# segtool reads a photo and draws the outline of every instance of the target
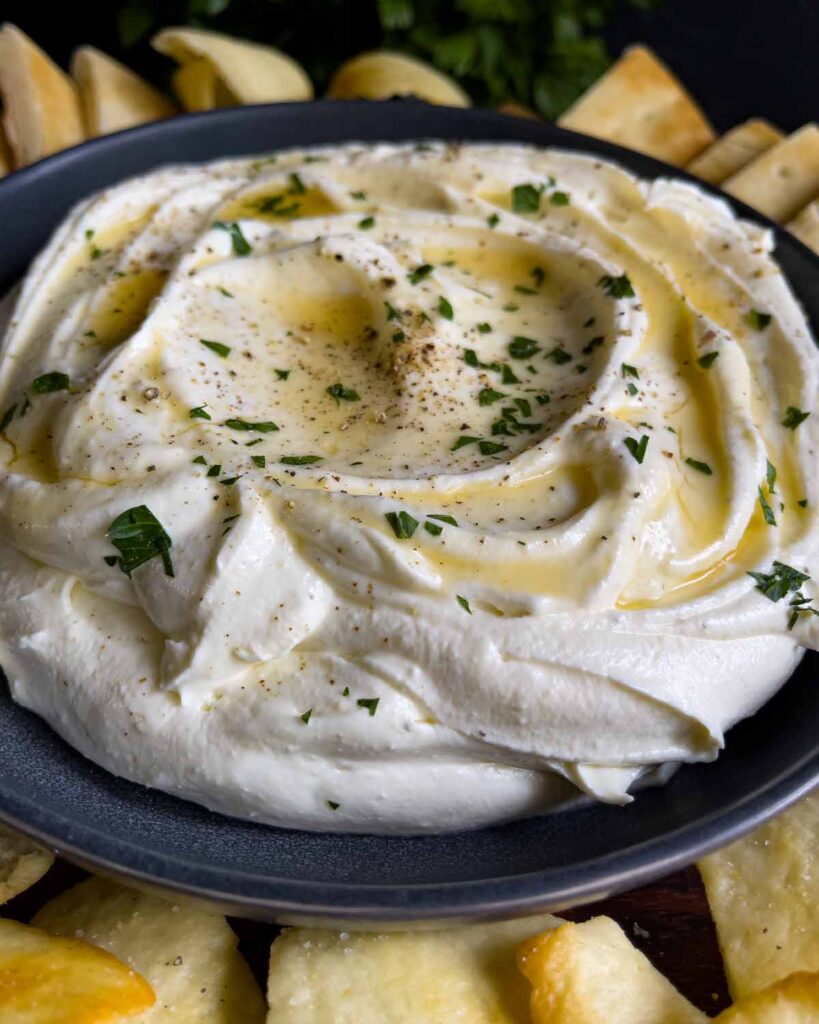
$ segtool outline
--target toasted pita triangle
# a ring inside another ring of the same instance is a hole
[[[89,136],[98,136],[173,115],[177,110],[170,101],[131,70],[104,53],[90,46],[77,48],[72,57],[71,72],[77,84],[86,131]]]
[[[715,1018],[713,1024],[815,1024],[819,1019],[819,973],[796,972],[755,995],[737,1002]]]
[[[786,222],[819,195],[819,127],[811,122],[763,153],[723,183],[725,191],[776,221]]]
[[[397,95],[412,95],[436,104],[462,107],[472,105],[469,97],[452,78],[425,62],[401,53],[384,50],[361,53],[344,63],[334,74],[327,92],[328,97],[334,99],[363,99],[382,100]]]
[[[718,139],[688,165],[686,169],[708,183],[718,185],[784,138],[784,134],[766,121],[761,119],[751,119],[737,126]]]
[[[0,827],[0,903],[4,903],[36,883],[49,870],[55,858],[52,853],[9,831]]]
[[[819,199],[807,206],[794,218],[786,224],[787,229],[815,252],[819,255]]]
[[[6,22],[0,29],[0,91],[4,104],[3,125],[17,166],[21,167],[57,151],[81,142],[84,137],[78,99],[73,82],[48,56],[14,25]]]
[[[558,123],[566,128],[611,141],[676,165],[683,166],[714,141],[715,133],[699,107],[681,84],[649,48],[634,46],[626,50],[619,60],[559,118]]]
[[[313,97],[312,84],[301,66],[289,57],[274,48],[196,28],[172,27],[159,32],[152,40],[152,46],[184,67],[189,61],[206,61],[216,82],[211,102],[213,106],[306,100]],[[186,76],[173,82],[186,109],[205,109],[201,106],[188,107],[191,96],[196,95],[200,104],[210,95],[202,89],[202,67],[195,72],[199,77],[197,87],[193,88]]]

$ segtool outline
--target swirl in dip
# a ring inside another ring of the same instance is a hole
[[[771,255],[772,237],[688,183],[642,181],[600,159],[515,145],[339,147],[161,170],[100,194],[73,211],[26,277],[5,335],[0,373],[0,656],[16,700],[41,715],[76,748],[114,772],[233,815],[316,829],[423,831],[466,827],[536,812],[581,789],[605,801],[625,802],[629,785],[671,763],[714,759],[728,726],[759,708],[792,672],[804,647],[819,647],[812,576],[817,570],[817,355],[804,316]]]

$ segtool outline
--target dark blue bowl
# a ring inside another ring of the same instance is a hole
[[[439,923],[555,910],[641,884],[734,839],[788,805],[819,783],[819,655],[809,652],[785,687],[756,715],[730,731],[725,750],[715,764],[683,767],[664,788],[643,791],[628,808],[585,804],[565,812],[475,831],[416,837],[321,834],[260,826],[213,814],[200,807],[111,776],[71,749],[35,716],[14,704],[0,681],[0,818],[82,865],[132,881],[200,896],[238,914],[287,922],[331,919],[350,926],[423,920]],[[0,181],[0,220],[5,234],[0,256],[0,294],[16,281],[74,202],[95,191],[168,162],[203,161],[288,147],[362,140],[511,140],[601,154],[647,178],[684,174],[636,153],[544,124],[483,111],[432,107],[412,100],[385,103],[329,102],[236,108],[172,119],[88,142]],[[819,334],[819,259],[798,241],[741,203],[733,203],[740,214],[774,229],[778,259]]]

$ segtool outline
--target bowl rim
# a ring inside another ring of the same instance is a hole
[[[645,883],[745,834],[802,797],[819,783],[819,739],[790,770],[731,804],[606,858],[574,862],[561,872],[552,867],[495,878],[385,885],[360,882],[320,882],[283,879],[170,855],[142,856],[140,867],[127,859],[127,843],[79,823],[70,828],[70,807],[62,822],[52,814],[50,827],[35,823],[37,816],[31,801],[6,791],[0,777],[0,820],[78,864],[166,892],[170,890],[222,906],[244,916],[336,920],[357,924],[423,921],[430,923],[515,915],[577,904]],[[63,174],[76,174],[89,160],[147,145],[153,139],[182,134],[189,127],[205,126],[218,139],[221,126],[258,123],[259,118],[285,119],[367,114],[384,125],[384,141],[398,141],[386,123],[407,111],[428,115],[432,121],[452,128],[405,134],[403,142],[439,139],[490,142],[490,137],[470,138],[470,127],[506,127],[499,141],[568,150],[612,160],[641,177],[672,177],[696,185],[701,191],[728,202],[739,216],[771,230],[777,244],[783,240],[810,261],[819,279],[819,256],[786,230],[752,208],[683,170],[621,146],[554,126],[476,108],[435,107],[414,99],[387,101],[315,101],[307,103],[262,104],[181,115],[92,139],[14,172],[0,181],[0,199],[26,202],[28,193],[53,183]],[[283,145],[277,151],[345,144],[306,142]],[[246,155],[271,151],[271,145],[258,146],[249,134]],[[278,887],[274,898],[252,891],[257,884]],[[370,132],[365,142],[378,142],[378,132]],[[177,163],[197,163],[182,154]],[[354,130],[347,142],[360,141]],[[515,137],[509,135],[510,124],[516,128]]]

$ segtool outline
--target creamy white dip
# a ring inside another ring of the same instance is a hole
[[[819,621],[811,610],[819,564],[816,397],[819,358],[801,310],[771,255],[772,237],[686,182],[645,182],[598,158],[513,145],[345,147],[161,170],[95,196],[72,212],[27,276],[5,335],[0,362],[0,657],[16,700],[40,714],[75,747],[113,772],[237,816],[325,830],[416,831],[461,828],[532,813],[581,789],[605,801],[626,802],[628,787],[660,765],[714,759],[729,725],[757,710],[792,672],[804,647],[819,647]]]

